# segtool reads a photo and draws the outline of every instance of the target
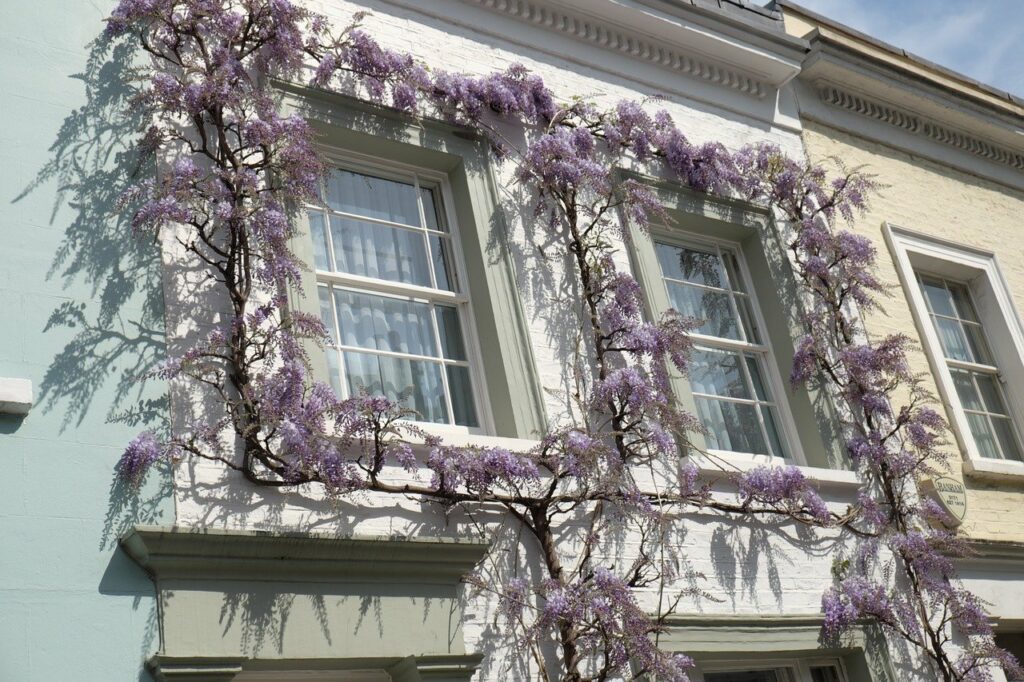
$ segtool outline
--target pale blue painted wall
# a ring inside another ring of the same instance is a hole
[[[89,46],[103,30],[102,20],[114,0],[20,0],[0,2],[0,376],[32,379],[37,403],[25,419],[0,414],[0,626],[0,682],[76,680],[100,682],[147,679],[141,663],[157,646],[153,589],[150,579],[116,548],[117,534],[135,520],[172,522],[173,512],[164,477],[152,475],[138,502],[113,486],[112,468],[128,440],[146,423],[156,424],[164,411],[164,387],[152,381],[144,386],[134,379],[163,354],[163,318],[155,247],[134,238],[111,204],[127,172],[135,167],[124,146],[138,132],[116,121],[125,93],[118,70],[130,57]]]

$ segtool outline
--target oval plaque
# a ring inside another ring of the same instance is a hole
[[[967,502],[966,489],[962,482],[946,477],[938,477],[931,481],[936,499],[947,514],[951,517],[952,525],[960,525],[966,516]]]

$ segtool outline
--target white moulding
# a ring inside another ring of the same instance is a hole
[[[23,415],[28,413],[33,403],[32,383],[29,379],[6,378],[0,378],[0,413]]]

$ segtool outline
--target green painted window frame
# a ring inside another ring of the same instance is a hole
[[[646,297],[648,315],[655,320],[671,306],[653,243],[659,238],[680,243],[702,239],[730,243],[743,259],[752,288],[756,290],[758,305],[771,351],[768,358],[781,380],[783,394],[774,399],[787,405],[791,425],[788,431],[792,458],[783,461],[819,468],[850,469],[851,465],[842,445],[837,411],[826,391],[818,387],[794,388],[788,383],[796,341],[802,333],[800,314],[802,305],[795,275],[777,223],[769,211],[742,201],[716,198],[658,180],[635,175],[634,179],[644,183],[654,191],[668,215],[667,226],[652,225],[649,231],[631,231],[630,261]],[[684,410],[696,415],[696,405],[688,382],[684,377],[674,376],[672,382],[676,397]],[[706,451],[706,438],[696,432],[692,437],[694,445]],[[760,454],[757,460],[769,458]]]
[[[514,268],[507,246],[507,225],[499,203],[490,151],[485,140],[473,132],[435,120],[413,120],[399,112],[369,104],[353,98],[276,81],[282,114],[298,113],[307,119],[322,147],[419,168],[446,176],[453,203],[449,208],[458,222],[460,243],[466,272],[461,273],[472,292],[470,305],[476,333],[474,343],[479,349],[486,395],[480,403],[489,405],[492,436],[531,439],[544,432],[547,421],[528,328],[518,293]],[[296,211],[298,233],[291,246],[296,257],[310,266],[304,269],[302,283],[303,293],[288,291],[290,303],[295,309],[318,315],[312,241],[306,220]],[[327,377],[326,362],[321,352],[310,352],[314,376]]]
[[[838,641],[825,643],[821,640],[822,615],[796,615],[787,616],[742,616],[730,615],[674,616],[667,619],[659,644],[665,650],[683,652],[695,660],[696,671],[691,675],[695,682],[702,680],[704,671],[715,672],[749,666],[754,669],[795,667],[799,670],[825,662],[838,662],[847,682],[896,682],[896,677],[885,637],[879,626],[868,623],[857,626]]]

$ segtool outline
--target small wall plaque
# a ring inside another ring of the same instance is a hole
[[[934,492],[934,497],[943,509],[951,518],[951,525],[958,526],[962,523],[966,515],[967,505],[966,489],[963,483],[954,479],[946,477],[937,477],[931,481],[931,486]]]

